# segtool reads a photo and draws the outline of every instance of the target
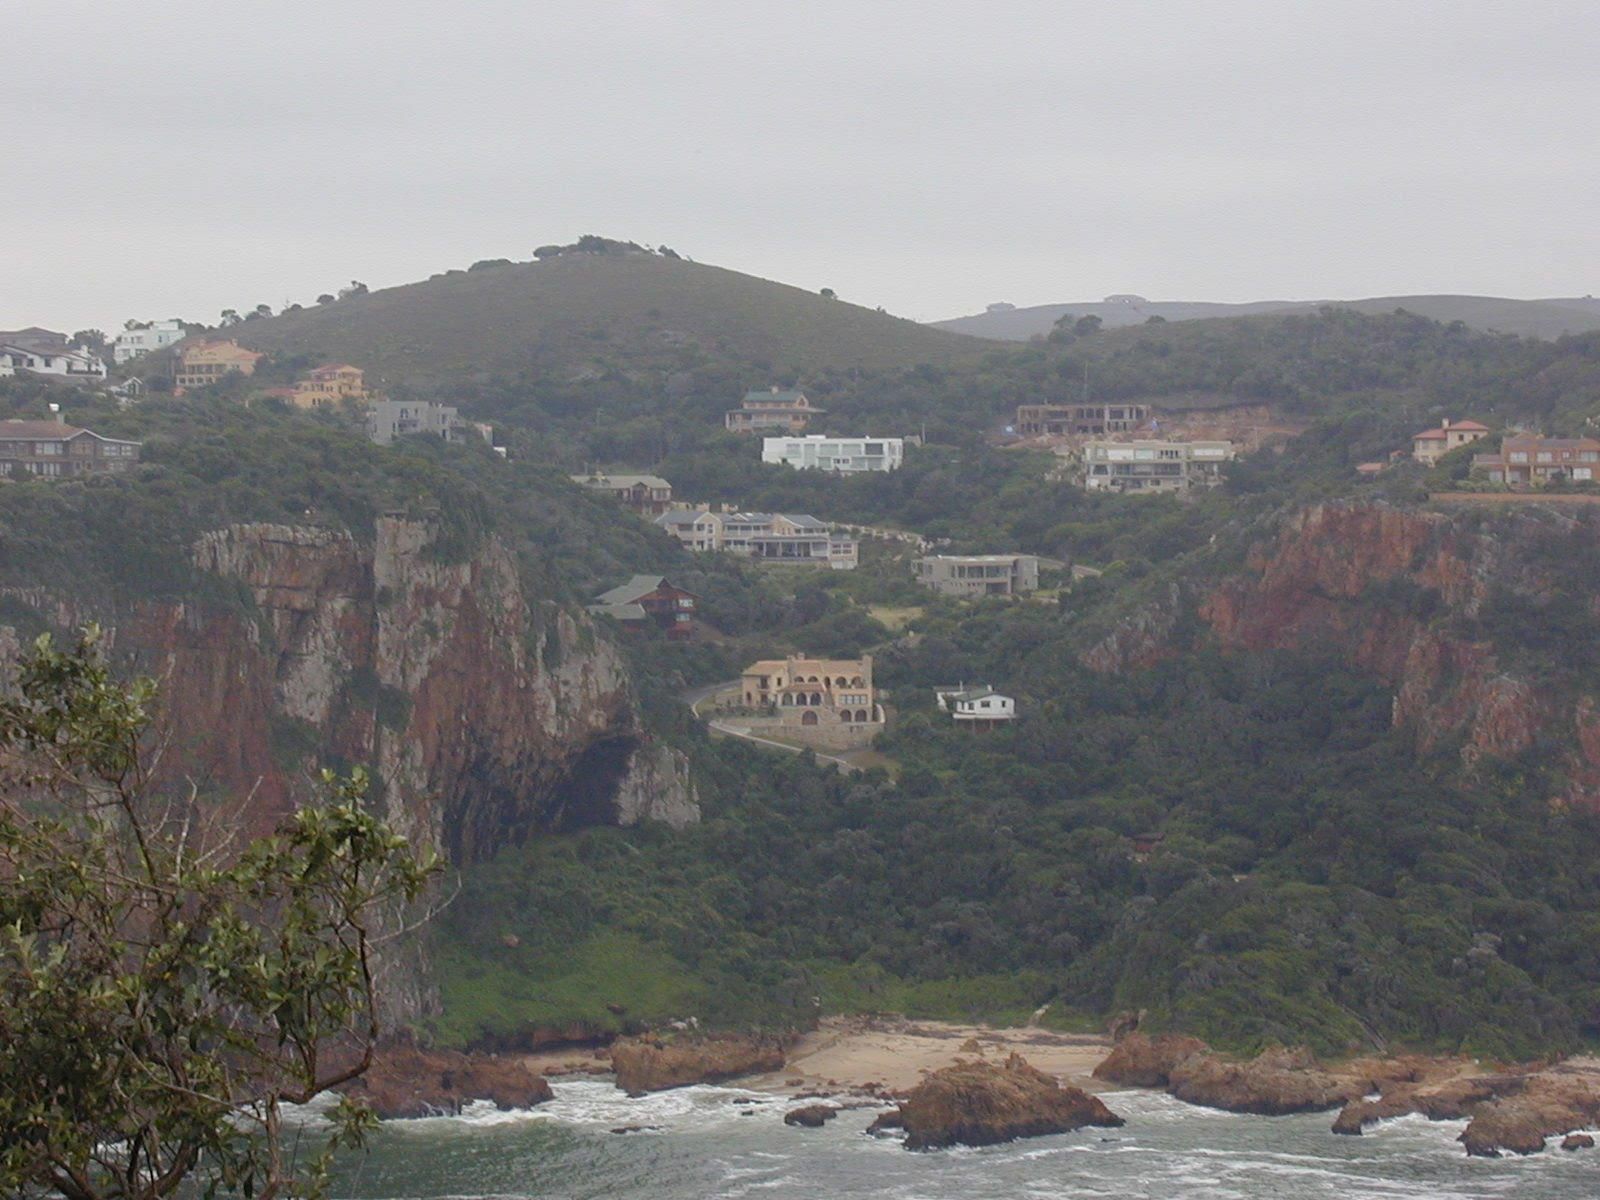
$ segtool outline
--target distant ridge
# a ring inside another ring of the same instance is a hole
[[[934,328],[999,340],[1027,340],[1037,335],[1047,335],[1061,315],[1098,316],[1106,328],[1140,325],[1156,315],[1170,322],[1313,311],[1328,305],[1349,308],[1368,314],[1384,314],[1399,308],[1445,323],[1458,320],[1476,329],[1543,338],[1600,331],[1600,301],[1591,297],[1526,300],[1481,296],[1419,295],[1319,301],[1263,301],[1240,303],[1150,301],[1131,296],[1110,301],[1055,304],[998,310],[931,323]]]
[[[486,265],[242,324],[228,331],[247,347],[352,362],[389,384],[400,380],[445,381],[468,374],[533,372],[556,378],[676,370],[704,361],[745,366],[762,375],[827,368],[889,370],[927,363],[942,365],[979,357],[995,345],[782,284],[673,257],[634,253],[567,253],[540,261]]]

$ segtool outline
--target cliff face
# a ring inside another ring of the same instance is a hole
[[[252,798],[244,819],[258,830],[306,794],[318,765],[366,764],[387,815],[410,835],[440,845],[458,864],[476,861],[539,830],[657,818],[681,825],[699,817],[685,761],[639,728],[623,661],[585,618],[525,594],[510,552],[493,540],[464,562],[446,562],[432,552],[433,529],[423,522],[381,517],[371,546],[329,529],[263,524],[229,526],[204,535],[193,549],[209,595],[181,603],[145,603],[121,613],[84,612],[62,597],[17,595],[59,626],[96,618],[114,630],[116,652],[163,681],[161,730],[170,741],[164,771],[191,776],[207,791]]]
[[[1242,572],[1136,613],[1083,656],[1087,665],[1101,671],[1137,669],[1171,653],[1178,604],[1193,602],[1203,627],[1226,649],[1293,649],[1329,653],[1394,687],[1394,723],[1415,735],[1420,753],[1430,753],[1460,738],[1465,761],[1518,755],[1541,742],[1569,776],[1568,801],[1600,806],[1600,705],[1582,672],[1533,662],[1525,647],[1541,637],[1558,642],[1563,626],[1552,613],[1580,596],[1591,616],[1599,614],[1592,581],[1584,588],[1582,567],[1600,546],[1600,526],[1591,519],[1545,510],[1492,515],[1401,509],[1373,502],[1316,505],[1296,513],[1251,548]],[[1508,610],[1522,614],[1521,629],[1496,616]]]

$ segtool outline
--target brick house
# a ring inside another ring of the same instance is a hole
[[[1488,427],[1478,422],[1469,420],[1454,423],[1446,418],[1438,428],[1424,431],[1413,435],[1412,457],[1416,461],[1430,467],[1450,451],[1479,440],[1490,432]]]
[[[1537,434],[1506,435],[1498,454],[1479,454],[1474,456],[1472,469],[1492,482],[1503,483],[1513,487],[1539,487],[1561,480],[1576,482],[1592,481],[1600,477],[1600,440],[1589,438],[1547,438]]]
[[[795,390],[784,390],[774,386],[767,391],[752,390],[744,396],[741,407],[725,413],[725,426],[730,432],[743,433],[762,431],[778,431],[796,434],[803,432],[812,417],[826,414],[826,410],[813,405],[802,392]]]
[[[672,495],[671,483],[660,477],[646,474],[624,474],[610,475],[598,472],[585,475],[570,475],[570,479],[581,486],[608,494],[641,515],[657,516],[671,509]]]
[[[669,640],[678,641],[689,640],[694,636],[694,617],[699,597],[693,593],[675,586],[663,576],[636,575],[627,583],[601,594],[587,607],[589,612],[616,620],[626,628],[639,628],[651,622],[664,631]]]

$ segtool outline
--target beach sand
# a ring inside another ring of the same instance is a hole
[[[1036,1068],[1086,1090],[1097,1090],[1089,1073],[1111,1050],[1111,1041],[1104,1036],[1060,1033],[1033,1027],[996,1029],[980,1026],[895,1018],[838,1017],[825,1019],[817,1030],[804,1035],[791,1050],[784,1071],[740,1080],[744,1087],[785,1092],[863,1089],[871,1085],[896,1093],[911,1089],[927,1073],[952,1064],[958,1058],[1002,1061],[1015,1050]]]

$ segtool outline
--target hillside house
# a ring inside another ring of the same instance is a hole
[[[694,634],[694,618],[698,597],[693,593],[675,586],[663,576],[634,575],[627,583],[600,594],[587,608],[590,613],[614,619],[627,628],[640,628],[652,623],[664,631],[670,641],[690,640]]]
[[[370,397],[364,385],[364,373],[360,368],[347,364],[329,364],[312,369],[305,379],[296,382],[289,399],[297,408],[312,409],[337,407],[346,401],[362,403]]]
[[[982,729],[993,728],[998,724],[1014,720],[1016,715],[1015,699],[1000,693],[985,685],[979,686],[936,689],[936,699],[940,711],[949,713],[957,726]]]
[[[1113,403],[1085,403],[1020,405],[1017,410],[1014,429],[1017,434],[1024,436],[1103,436],[1107,434],[1133,432],[1150,420],[1151,408],[1147,404]]]
[[[825,415],[826,411],[812,404],[804,394],[796,390],[784,390],[774,386],[766,391],[752,390],[744,396],[741,407],[725,413],[725,428],[734,433],[750,433],[764,431],[781,431],[793,434],[802,433],[812,417]]]
[[[570,479],[581,486],[608,494],[641,515],[655,517],[671,509],[672,495],[671,483],[660,477],[646,474],[616,474],[593,473],[586,475],[570,475]]]
[[[1234,444],[1227,441],[1191,441],[1135,440],[1127,442],[1089,441],[1083,447],[1084,483],[1085,489],[1138,493],[1169,492],[1216,486],[1221,480],[1222,464],[1233,459],[1237,453]]]
[[[761,727],[818,746],[838,748],[869,743],[883,727],[884,716],[873,685],[871,655],[855,660],[831,660],[792,656],[782,660],[761,660],[742,671],[740,689],[743,706],[760,714]]]
[[[1468,420],[1455,423],[1446,418],[1439,428],[1423,431],[1413,436],[1412,456],[1415,461],[1430,467],[1446,454],[1453,450],[1481,439],[1490,432],[1488,427],[1475,421]]]
[[[182,321],[174,319],[144,323],[133,323],[116,336],[113,342],[113,361],[117,364],[122,364],[153,351],[163,349],[180,341],[187,335]]]
[[[1039,561],[1036,556],[1020,554],[990,555],[941,555],[922,556],[912,564],[916,581],[942,595],[965,599],[983,596],[1013,596],[1037,590],[1039,583]]]
[[[108,371],[100,356],[85,348],[71,345],[66,334],[35,327],[20,330],[0,332],[0,376],[13,376],[19,371],[85,381],[104,379]]]
[[[1600,478],[1600,440],[1589,438],[1550,438],[1530,434],[1506,435],[1498,454],[1479,454],[1474,456],[1472,469],[1492,482],[1503,483],[1513,487],[1541,487],[1559,481],[1586,482]]]
[[[694,551],[725,551],[763,562],[821,566],[839,570],[854,569],[858,563],[859,545],[854,537],[831,531],[825,523],[806,514],[724,512],[676,508],[656,518],[655,523]]]
[[[388,446],[399,437],[426,435],[438,437],[448,442],[462,443],[477,439],[492,443],[492,426],[460,418],[456,407],[435,402],[378,400],[367,409],[365,419],[367,437],[376,444]]]
[[[0,478],[16,478],[23,475],[56,478],[118,473],[128,470],[139,461],[142,443],[108,438],[89,430],[54,421],[28,420],[2,420],[0,424]]]
[[[234,372],[244,376],[253,376],[257,363],[266,355],[241,347],[231,339],[219,340],[206,340],[179,346],[174,373],[174,392],[180,395],[191,389],[213,385]]]
[[[769,437],[763,439],[762,462],[786,465],[796,470],[813,469],[842,472],[890,471],[898,469],[903,463],[904,438],[852,437],[836,437],[821,435],[805,435],[797,437]]]

